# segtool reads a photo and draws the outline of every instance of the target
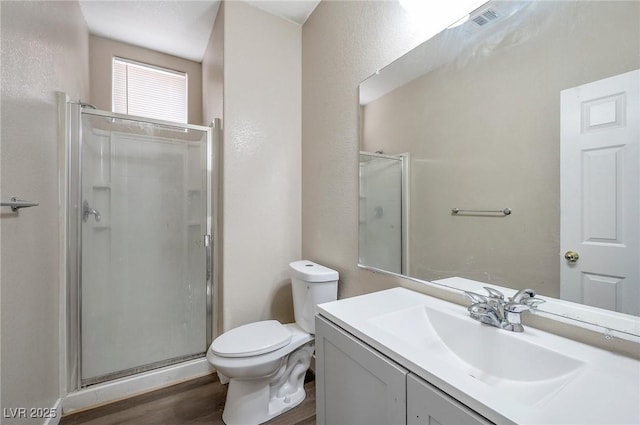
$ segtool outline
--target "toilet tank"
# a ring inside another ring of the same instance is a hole
[[[318,264],[305,260],[293,262],[289,264],[292,286],[293,301],[295,320],[298,325],[304,330],[315,335],[315,325],[314,318],[318,304],[336,300],[337,296],[338,272]]]

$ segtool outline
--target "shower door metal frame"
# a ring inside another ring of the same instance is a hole
[[[359,158],[366,156],[396,161],[400,161],[402,178],[401,179],[401,233],[401,273],[390,272],[373,266],[362,264],[358,262],[357,266],[363,269],[386,273],[398,276],[407,275],[410,267],[410,244],[409,240],[410,228],[410,210],[411,206],[410,187],[410,152],[393,155],[363,151],[359,151]],[[361,207],[359,202],[358,209],[358,216],[360,217]],[[359,177],[358,187],[360,191],[361,177]],[[360,245],[357,250],[360,256]]]
[[[214,332],[217,328],[217,316],[213,311],[216,304],[217,284],[216,260],[217,254],[217,196],[217,167],[213,160],[214,149],[217,157],[217,146],[213,146],[213,132],[220,134],[220,119],[213,120],[209,127],[190,124],[184,124],[93,109],[87,109],[87,104],[68,102],[66,110],[66,146],[64,155],[67,166],[65,172],[66,176],[67,210],[67,285],[67,391],[74,391],[99,382],[96,382],[82,383],[82,351],[81,320],[82,306],[81,302],[82,266],[82,150],[83,146],[82,131],[82,114],[143,123],[181,130],[198,130],[206,133],[206,222],[203,249],[205,249],[206,309],[206,332],[205,351],[212,341]],[[101,382],[155,369],[204,356],[199,354],[166,360],[118,372],[102,377]]]

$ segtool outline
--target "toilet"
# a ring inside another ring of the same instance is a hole
[[[215,339],[207,351],[207,358],[216,370],[223,383],[228,380],[229,385],[222,417],[226,425],[262,423],[289,410],[302,402],[306,395],[304,388],[304,378],[314,351],[315,317],[317,304],[337,300],[338,272],[309,261],[301,260],[289,264],[291,278],[295,323],[283,324],[275,320],[268,320],[251,323],[229,330]]]

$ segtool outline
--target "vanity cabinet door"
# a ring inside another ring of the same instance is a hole
[[[397,425],[406,424],[406,370],[322,318],[316,315],[316,414],[317,424],[324,425]]]
[[[413,374],[407,375],[407,425],[488,425],[493,424],[486,419],[440,390]]]

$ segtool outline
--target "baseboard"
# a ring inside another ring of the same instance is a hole
[[[62,399],[58,398],[54,405],[51,409],[51,412],[55,412],[55,416],[47,418],[44,423],[43,425],[58,425],[61,419],[62,415]]]

